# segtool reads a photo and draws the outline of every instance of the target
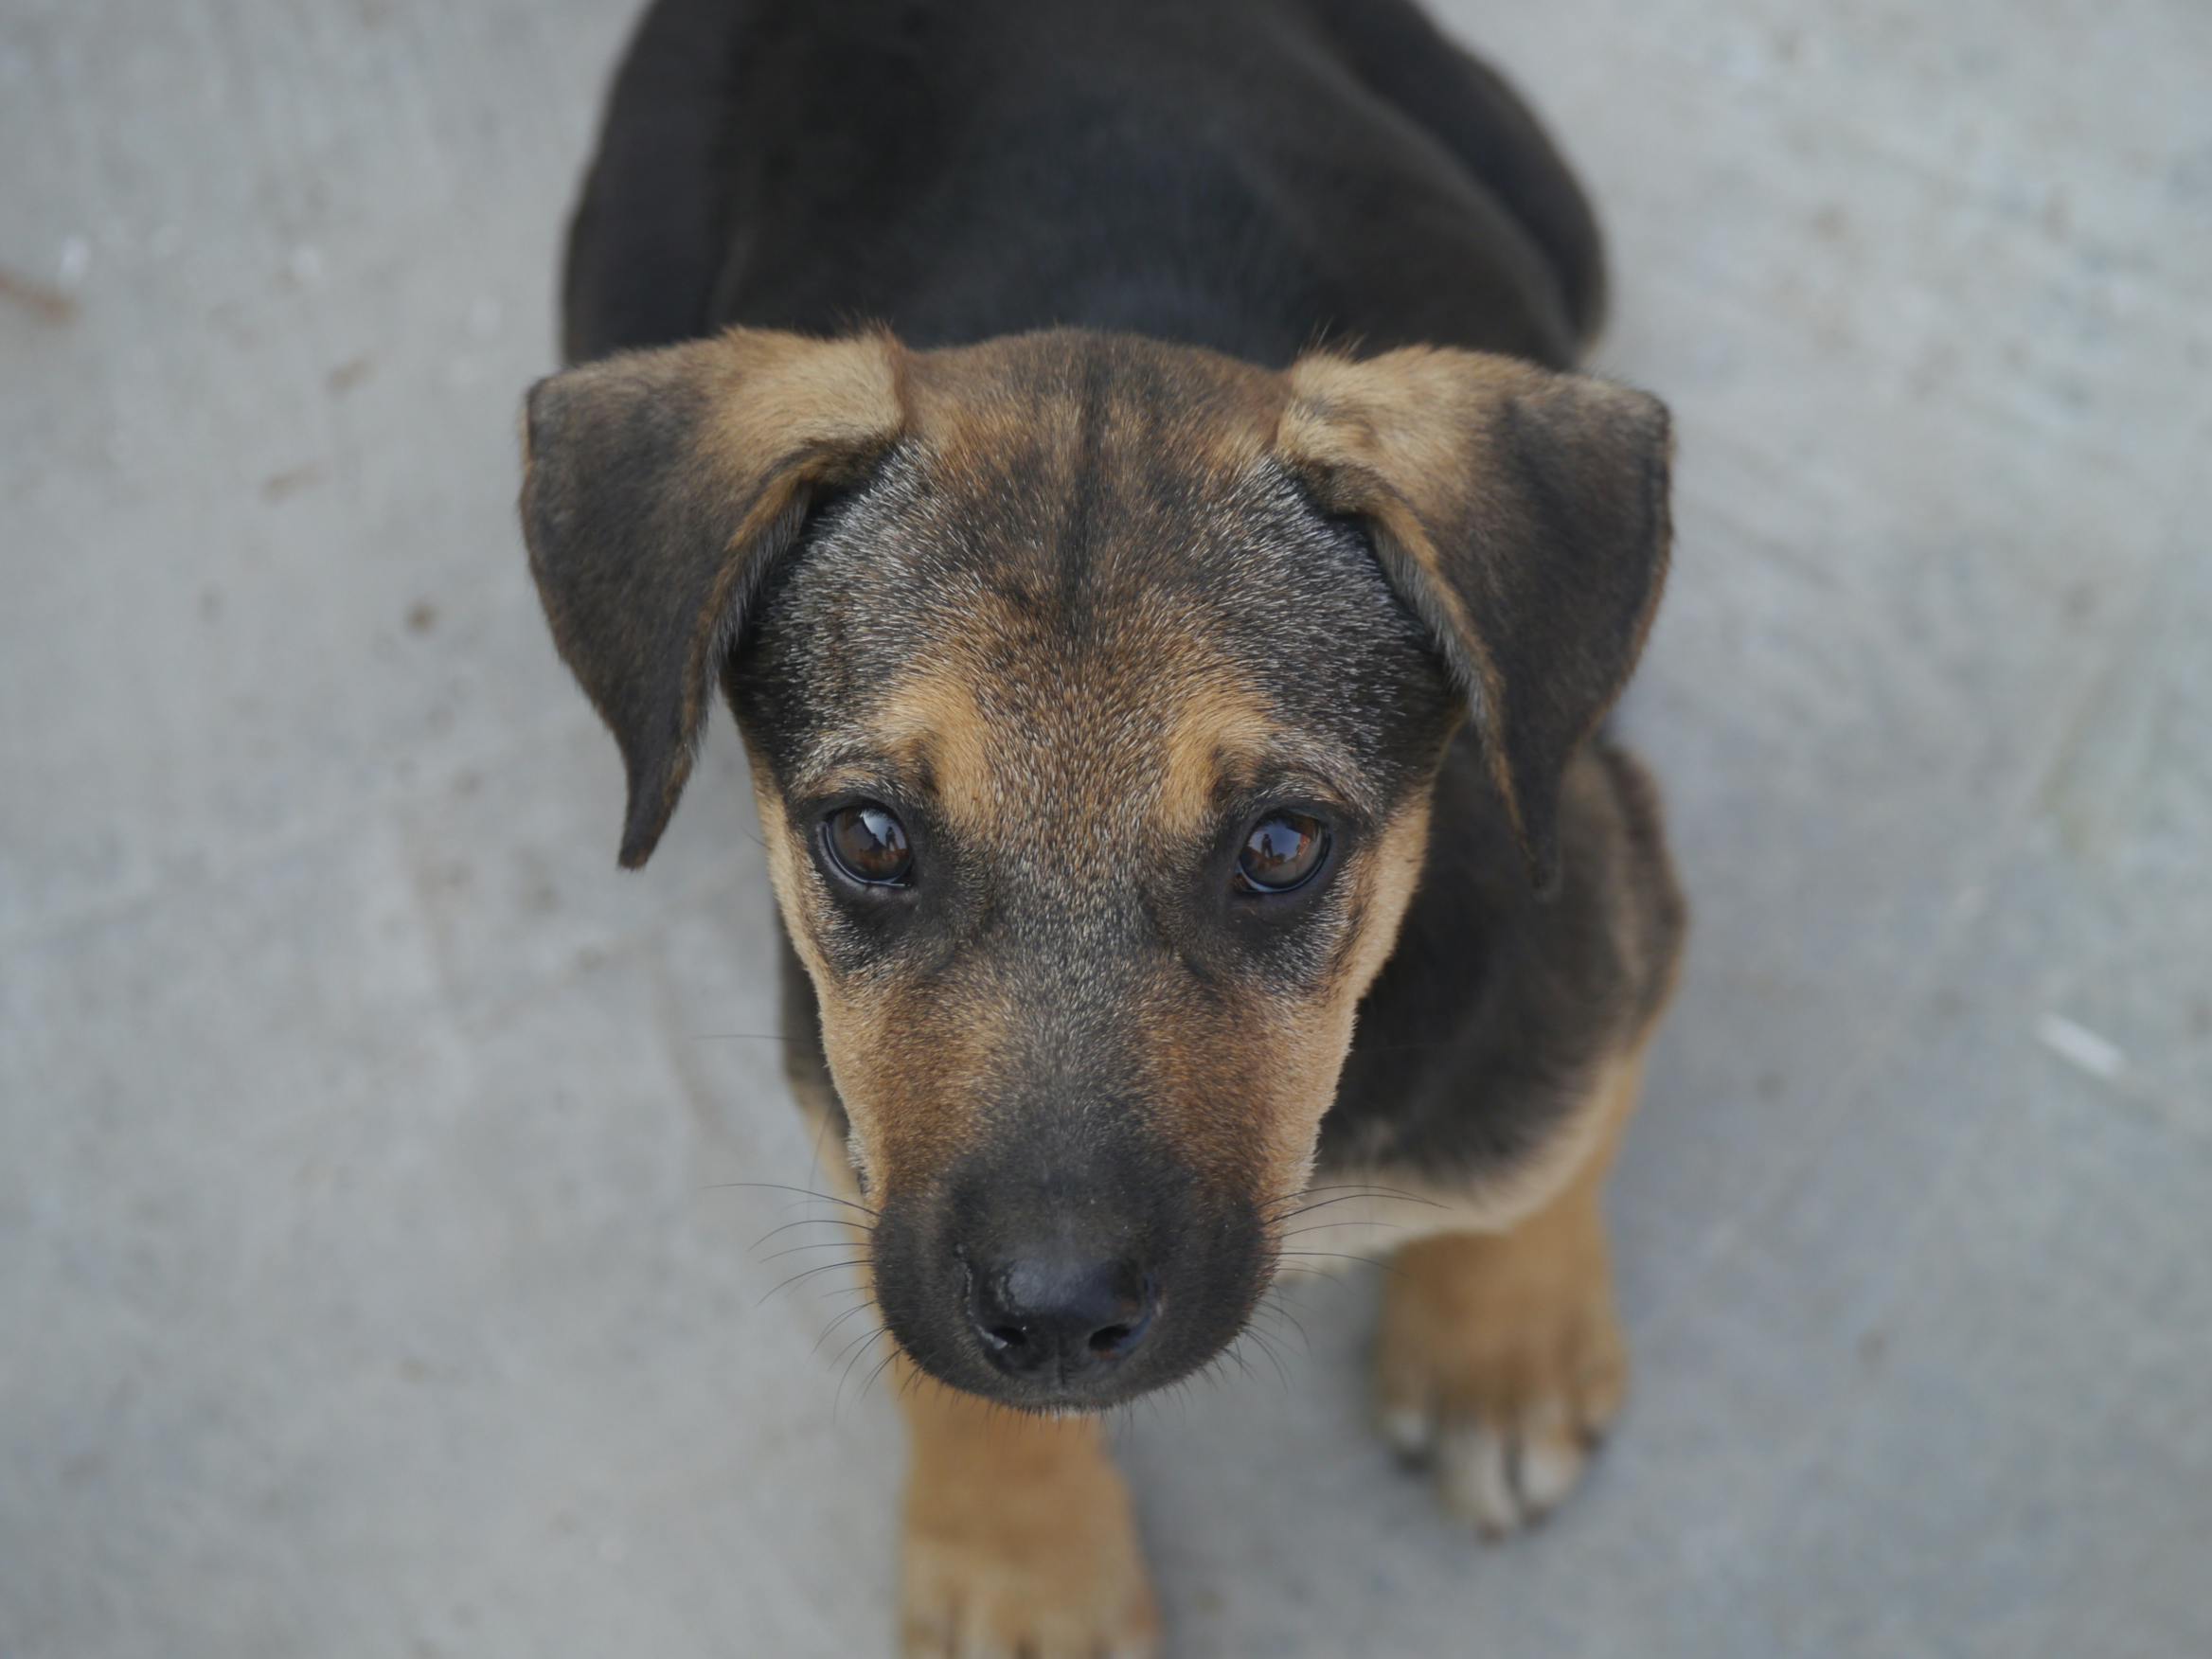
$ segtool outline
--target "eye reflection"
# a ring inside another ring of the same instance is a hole
[[[1251,829],[1238,857],[1237,884],[1251,892],[1281,895],[1310,883],[1325,862],[1329,846],[1329,830],[1317,819],[1300,812],[1275,812]]]
[[[911,878],[914,861],[906,831],[899,817],[880,802],[861,800],[834,811],[824,822],[822,840],[831,861],[843,874],[862,884],[883,886],[904,885]]]

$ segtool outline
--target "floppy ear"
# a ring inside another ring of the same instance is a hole
[[[1550,372],[1510,358],[1417,347],[1358,362],[1328,354],[1302,359],[1290,369],[1291,394],[1276,439],[1281,456],[1327,510],[1365,520],[1391,583],[1435,631],[1454,677],[1470,699],[1485,756],[1538,887],[1558,876],[1557,817],[1563,772],[1575,750],[1613,703],[1635,664],[1660,593],[1668,560],[1669,428],[1665,406],[1647,395],[1584,377]]]
[[[884,333],[830,342],[742,329],[707,340],[610,358],[540,381],[526,398],[522,519],[532,569],[558,649],[614,733],[626,764],[629,795],[619,862],[639,867],[659,840],[689,773],[720,658],[736,641],[748,605],[774,562],[796,536],[815,491],[858,480],[900,436],[900,346]]]

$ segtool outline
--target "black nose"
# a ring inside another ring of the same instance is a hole
[[[1152,1323],[1158,1301],[1152,1280],[1140,1267],[1129,1261],[1091,1260],[1061,1254],[1015,1254],[995,1265],[971,1264],[970,1314],[986,1354],[1002,1369],[1013,1374],[1056,1373],[1063,1378],[1123,1359],[1142,1343]]]

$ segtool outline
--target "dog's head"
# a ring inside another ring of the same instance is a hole
[[[629,775],[622,863],[643,864],[675,807],[719,673],[745,736],[781,915],[818,994],[824,1046],[851,1127],[849,1156],[875,1207],[874,1279],[890,1329],[917,1364],[945,1382],[1023,1405],[1102,1405],[1189,1373],[1237,1335],[1270,1275],[1282,1205],[1302,1187],[1365,991],[1388,954],[1424,863],[1490,838],[1430,817],[1429,790],[1446,740],[1471,712],[1503,813],[1540,884],[1552,873],[1561,769],[1632,669],[1660,588],[1667,538],[1665,412],[1644,395],[1491,357],[1438,349],[1304,359],[1284,374],[1139,340],[1064,331],[920,353],[879,333],[830,342],[743,330],[559,374],[530,395],[523,511],[532,564],[559,647],[618,739]]]

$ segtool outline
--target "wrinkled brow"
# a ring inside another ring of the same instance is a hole
[[[1260,743],[1224,747],[1216,752],[1212,794],[1215,810],[1225,814],[1293,800],[1335,808],[1365,822],[1379,821],[1387,809],[1375,785],[1339,746],[1314,734],[1277,732]],[[935,796],[939,789],[927,746],[903,746],[894,754],[857,740],[840,739],[825,743],[804,758],[791,778],[787,798],[808,799],[845,794],[866,794],[907,799]]]
[[[866,743],[847,739],[827,742],[802,758],[791,775],[786,797],[799,799],[847,794],[902,796],[933,793],[927,765],[917,766],[911,757],[884,753]]]
[[[1335,744],[1300,734],[1294,740],[1273,742],[1250,751],[1233,751],[1222,756],[1221,789],[1225,804],[1257,807],[1279,801],[1299,800],[1334,807],[1363,819],[1375,820],[1383,815],[1386,805],[1376,787]]]

